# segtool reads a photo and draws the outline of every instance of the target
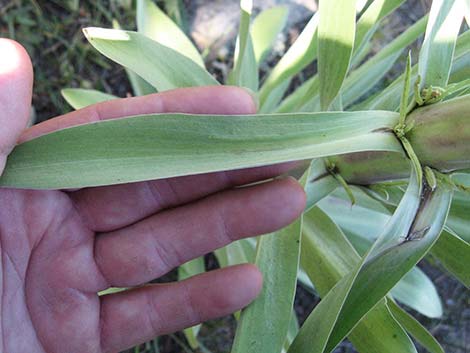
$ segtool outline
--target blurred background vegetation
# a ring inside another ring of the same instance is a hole
[[[35,70],[35,81],[33,103],[38,122],[71,110],[60,94],[60,89],[68,87],[92,88],[124,97],[130,94],[131,90],[124,69],[95,51],[87,42],[80,29],[88,26],[111,27],[114,19],[125,29],[135,29],[135,7],[132,0],[0,0],[0,36],[15,39],[26,47],[32,59]],[[442,319],[429,319],[414,313],[431,331],[443,345],[448,353],[470,353],[470,300],[469,291],[446,274],[437,263],[424,262],[419,265],[434,281],[443,300],[445,313]],[[202,345],[196,352],[229,353],[236,323],[232,316],[204,324],[199,336]],[[385,25],[376,35],[375,42],[378,48],[394,37],[423,14],[429,5],[427,0],[413,0],[406,3],[395,15],[388,19]],[[148,343],[128,352],[167,353],[192,352],[181,332]],[[208,69],[217,76],[225,76],[231,64],[229,52],[233,49],[233,41],[226,41],[223,46],[218,46],[216,53],[205,50]],[[155,2],[169,11],[170,15],[187,26],[194,13],[194,7],[205,1],[168,0]],[[305,16],[297,18],[295,23],[282,35],[269,62],[273,63],[293,41],[307,20]],[[296,309],[301,322],[320,300],[299,286],[296,301]],[[355,351],[346,341],[334,352],[341,353],[350,353]],[[216,261],[210,254],[207,258],[208,269],[217,267]],[[404,60],[400,60],[394,73],[402,73]],[[303,74],[307,77],[316,67],[308,67]],[[189,11],[181,13],[177,11],[178,3]],[[176,279],[175,273],[168,275],[164,280]],[[298,85],[302,80],[302,76],[293,83]],[[235,5],[238,0],[231,0]],[[393,73],[388,79],[393,79]]]
[[[130,28],[135,28],[134,21],[134,10],[131,1],[80,1],[75,0],[63,1],[59,0],[49,1],[16,1],[0,0],[0,37],[8,37],[16,40],[25,46],[31,56],[35,70],[35,82],[33,104],[37,114],[38,121],[66,112],[70,109],[60,94],[60,90],[65,87],[73,87],[94,88],[105,91],[112,91],[121,96],[125,96],[129,90],[123,69],[108,60],[88,45],[80,29],[89,26],[98,26],[111,27],[113,18]]]

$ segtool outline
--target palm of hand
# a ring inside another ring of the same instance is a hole
[[[116,352],[164,333],[172,332],[208,319],[228,314],[248,304],[260,292],[261,280],[258,270],[250,265],[237,266],[204,274],[179,283],[152,285],[143,285],[182,263],[243,237],[267,233],[286,225],[296,218],[304,207],[305,196],[299,185],[290,178],[239,189],[233,187],[273,177],[288,170],[288,165],[245,170],[81,190],[72,192],[12,190],[0,189],[0,352],[17,353],[23,352],[72,353]],[[0,173],[7,154],[16,143],[57,129],[82,123],[128,115],[173,111],[215,114],[238,114],[254,112],[253,101],[243,90],[227,87],[187,89],[143,97],[118,100],[87,108],[46,122],[24,131],[29,111],[32,75],[28,56],[18,45],[6,40],[0,40],[1,61],[16,56],[17,64],[0,73],[0,123],[4,127],[0,132]],[[99,297],[97,292],[112,287],[140,287],[120,293]]]
[[[6,352],[67,352],[62,345],[54,342],[54,337],[67,337],[67,342],[62,342],[68,347],[82,347],[83,351],[97,352],[100,344],[99,311],[99,299],[95,292],[103,284],[94,262],[86,260],[93,257],[93,233],[84,226],[68,197],[60,192],[45,192],[0,190],[0,201],[10,206],[0,208],[0,236],[2,268],[2,328],[3,346]],[[77,267],[76,273],[71,277],[73,267]]]

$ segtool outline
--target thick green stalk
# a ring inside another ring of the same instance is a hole
[[[405,154],[391,153],[385,153],[378,151],[353,153],[331,157],[330,159],[335,165],[339,174],[350,184],[363,185],[375,184],[381,182],[398,180],[408,178],[410,174],[410,164]]]
[[[407,137],[423,166],[429,166],[441,172],[446,172],[470,169],[470,96],[465,96],[417,109],[407,117],[407,125],[413,128],[407,133]],[[408,178],[410,171],[410,164],[404,154],[385,152],[362,152],[336,156],[331,158],[338,171],[348,183],[365,185]]]
[[[444,172],[448,172],[470,168],[470,101],[468,96],[464,96],[452,100],[418,109],[409,115],[407,121],[415,127],[408,133],[408,138],[421,162],[438,170]]]

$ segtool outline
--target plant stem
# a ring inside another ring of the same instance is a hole
[[[470,96],[465,96],[416,109],[406,118],[406,125],[412,127],[406,133],[406,137],[420,162],[424,166],[428,166],[439,172],[444,173],[470,169]],[[330,161],[335,164],[338,171],[347,183],[365,185],[408,178],[410,173],[410,163],[405,154],[385,152],[362,152],[331,157]]]

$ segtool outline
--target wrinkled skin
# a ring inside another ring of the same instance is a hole
[[[206,273],[178,283],[151,285],[145,283],[166,273],[178,265],[240,238],[271,232],[290,223],[300,214],[305,202],[303,190],[293,179],[283,178],[244,188],[233,187],[267,179],[285,172],[294,165],[290,164],[253,169],[71,191],[43,191],[0,189],[0,351],[4,353],[74,353],[117,352],[162,334],[172,332],[209,319],[226,315],[245,306],[257,296],[262,286],[261,275],[254,265],[241,265]],[[27,129],[33,75],[30,61],[24,49],[14,42],[0,38],[0,174],[10,152],[15,144],[61,128],[102,119],[154,112],[181,112],[235,114],[252,113],[255,107],[251,98],[245,91],[232,87],[210,87],[177,90],[139,98],[128,98],[100,104],[56,118]],[[128,291],[99,297],[96,293],[110,287],[137,287]]]

